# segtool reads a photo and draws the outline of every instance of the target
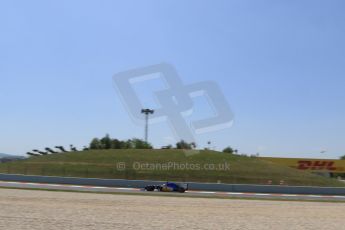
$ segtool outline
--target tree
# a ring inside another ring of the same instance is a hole
[[[140,139],[135,138],[131,140],[133,148],[138,149],[152,149],[152,148],[151,144],[147,143],[147,142]]]
[[[90,145],[90,149],[102,149],[102,145],[99,139],[98,138],[94,138],[91,142]]]
[[[131,139],[127,139],[129,140],[123,142],[123,149],[133,149],[134,147],[133,143]]]
[[[176,143],[176,148],[179,149],[194,149],[192,148],[197,146],[196,145],[195,143],[187,143],[186,141],[182,140],[180,142]]]
[[[106,134],[106,136],[101,139],[100,142],[102,146],[102,149],[111,149],[112,145],[112,140],[109,135],[110,134]]]
[[[224,149],[223,152],[223,153],[227,153],[232,154],[239,152],[231,147],[228,147]]]
[[[114,149],[123,149],[125,146],[124,142],[117,139],[112,139],[111,142],[111,148]]]
[[[70,148],[70,150],[74,152],[77,152],[78,151],[76,147],[74,147],[71,143]]]
[[[340,158],[341,160],[345,160],[345,155]]]
[[[89,151],[90,150],[89,147],[85,146],[83,147],[83,151]]]

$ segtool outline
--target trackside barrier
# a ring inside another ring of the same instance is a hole
[[[284,186],[262,185],[253,185],[231,184],[202,183],[189,183],[189,190],[210,191],[256,193],[266,193],[289,194],[325,195],[345,195],[345,187],[319,187],[297,186]],[[61,184],[80,185],[84,185],[97,186],[112,187],[135,188],[143,188],[148,185],[152,185],[166,183],[163,181],[155,181],[133,180],[109,179],[85,178],[63,177],[41,176],[36,176],[12,174],[0,174],[0,181],[10,181],[23,182],[44,183]]]

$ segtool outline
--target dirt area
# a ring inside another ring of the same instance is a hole
[[[230,229],[246,230],[253,229],[259,230],[264,229],[276,230],[309,229],[315,230],[319,229],[336,230],[345,229],[345,203],[287,202],[269,201],[230,200],[218,199],[192,198],[160,197],[115,195],[57,192],[20,190],[0,189],[0,229],[13,230],[34,230],[38,229],[47,230],[57,230],[66,229],[73,230],[98,229],[102,230],[125,229]]]

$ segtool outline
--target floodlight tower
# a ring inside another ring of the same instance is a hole
[[[145,114],[145,123],[146,121],[145,128],[145,140],[148,144],[148,126],[149,116],[150,114],[154,114],[154,110],[150,109],[142,109],[141,112],[143,114]]]

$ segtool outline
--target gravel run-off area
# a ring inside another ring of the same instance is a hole
[[[102,230],[125,229],[204,229],[273,230],[292,230],[297,229],[310,230],[338,230],[345,229],[345,203],[303,202],[245,200],[174,197],[165,197],[126,195],[98,194],[66,192],[57,192],[26,190],[0,189],[0,229],[13,230],[59,230],[63,229],[76,230],[98,229]]]

